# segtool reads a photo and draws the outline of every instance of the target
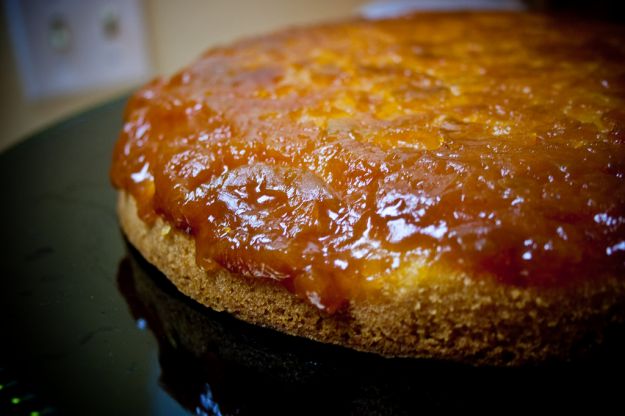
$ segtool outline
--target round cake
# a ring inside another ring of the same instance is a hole
[[[119,193],[118,208],[121,226],[129,241],[186,295],[213,309],[227,312],[245,321],[316,340],[388,356],[434,358],[475,364],[506,365],[573,359],[599,344],[607,328],[625,321],[625,28],[617,25],[532,14],[479,12],[475,13],[424,13],[378,21],[358,20],[286,30],[212,49],[172,77],[155,79],[132,96],[126,110],[124,127],[114,151],[111,178]]]

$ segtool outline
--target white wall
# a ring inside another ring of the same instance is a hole
[[[210,46],[234,40],[241,37],[278,29],[285,26],[342,18],[356,13],[365,0],[318,0],[312,1],[278,0],[144,0],[144,10],[154,73],[168,74],[185,65]],[[31,102],[23,97],[17,69],[10,45],[4,11],[0,8],[0,94],[0,151],[40,129],[63,118],[136,87],[124,85],[77,95]]]

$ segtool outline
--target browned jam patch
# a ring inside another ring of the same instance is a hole
[[[286,31],[211,50],[172,78],[156,80],[135,94],[128,105],[124,129],[115,149],[112,171],[113,184],[136,198],[141,218],[149,222],[159,215],[196,238],[198,263],[206,267],[216,264],[247,277],[275,279],[322,309],[333,311],[405,269],[456,272],[478,279],[492,277],[503,283],[525,287],[560,287],[574,281],[625,274],[625,31],[620,27],[571,21],[533,14],[427,14],[387,21],[360,21]]]

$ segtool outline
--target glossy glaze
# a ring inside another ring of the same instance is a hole
[[[409,265],[413,273],[458,272],[475,279],[494,278],[505,284],[538,287],[566,286],[572,282],[625,273],[625,31],[619,27],[542,16],[505,14],[437,14],[377,22],[359,21],[285,31],[210,50],[191,65],[170,78],[157,79],[136,93],[127,106],[124,129],[116,146],[111,174],[114,185],[136,197],[142,219],[152,221],[158,214],[196,238],[198,263],[206,268],[217,265],[246,276],[276,279],[320,308],[333,312],[353,298],[377,293]]]

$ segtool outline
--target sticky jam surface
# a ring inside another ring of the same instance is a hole
[[[171,78],[155,80],[138,91],[128,103],[123,130],[115,148],[111,173],[113,184],[135,197],[142,220],[152,222],[158,215],[195,238],[198,264],[206,268],[218,266],[247,277],[274,279],[321,309],[333,312],[364,293],[372,297],[404,269],[445,271],[522,287],[553,287],[606,276],[625,276],[625,30],[620,27],[527,14],[447,14],[442,13],[382,21],[362,21],[287,30],[211,50]]]

